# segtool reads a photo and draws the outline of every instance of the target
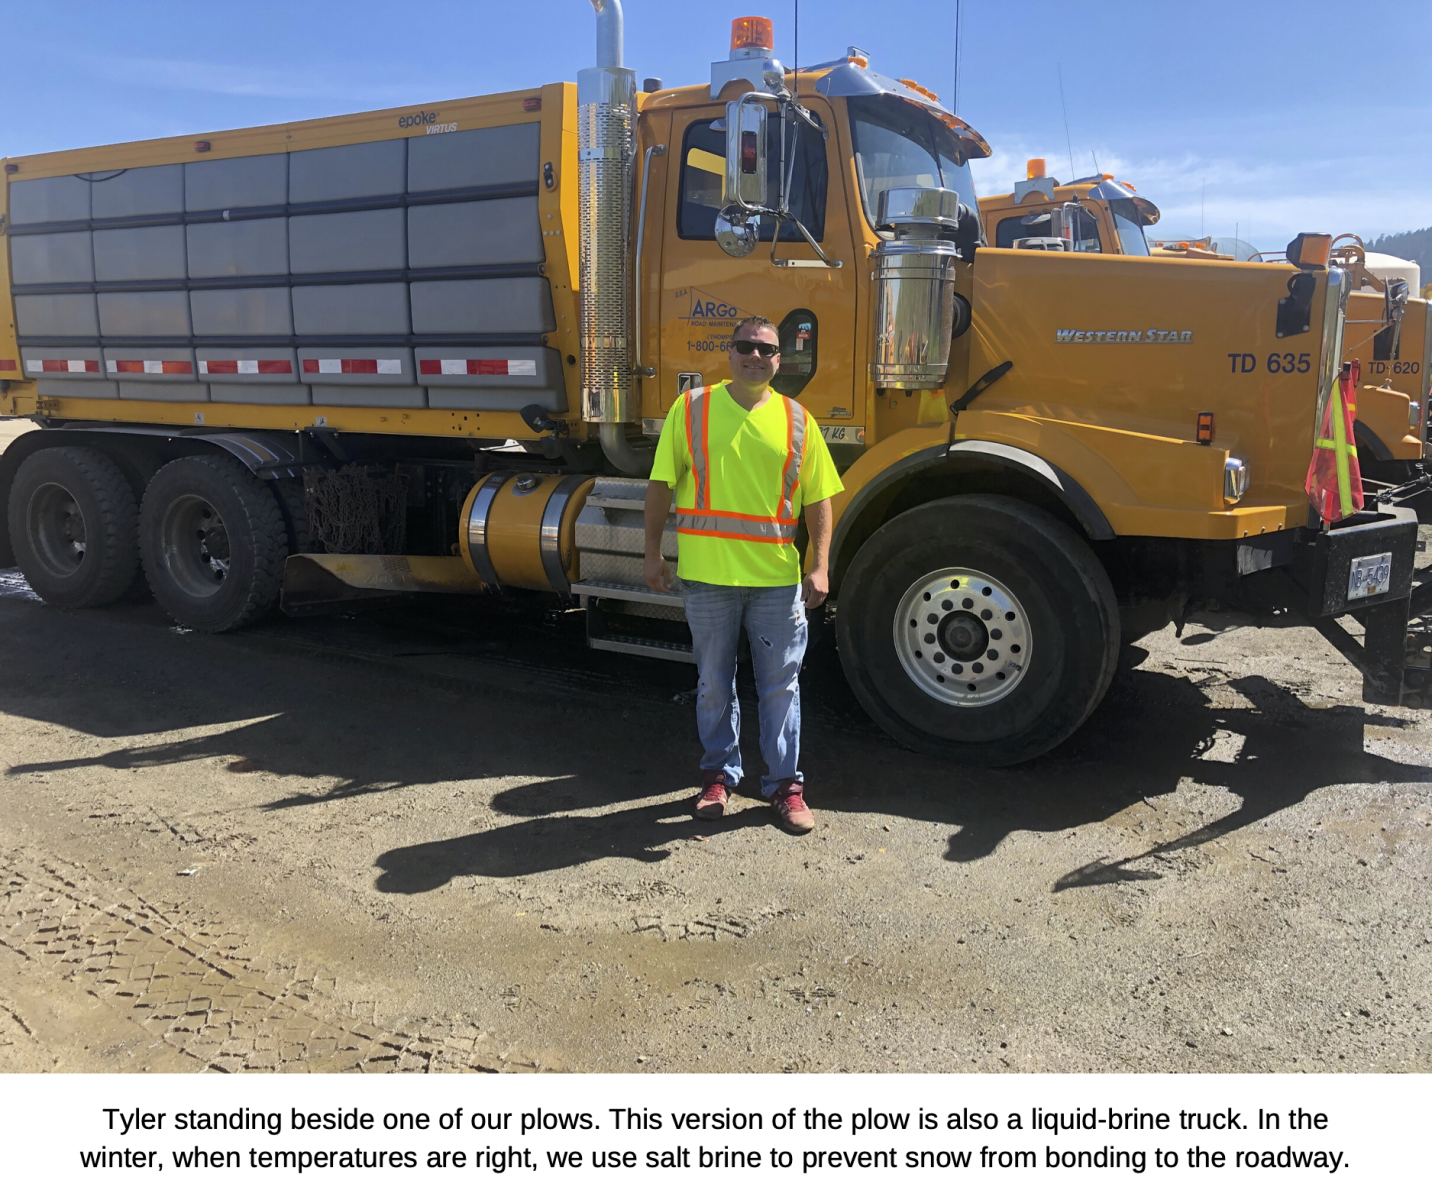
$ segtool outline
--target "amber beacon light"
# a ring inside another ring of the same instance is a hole
[[[751,16],[737,18],[732,21],[731,42],[731,50],[756,49],[773,52],[774,46],[773,22],[770,18]]]
[[[1046,166],[1046,160],[1043,158],[1031,158],[1027,160],[1027,179],[1043,178],[1047,173]]]

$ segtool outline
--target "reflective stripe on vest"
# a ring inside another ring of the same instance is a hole
[[[704,387],[686,393],[686,433],[695,489],[695,507],[688,509],[677,507],[676,522],[678,533],[777,544],[794,543],[797,524],[794,514],[794,494],[799,481],[805,446],[807,421],[804,409],[789,397],[779,396],[786,409],[787,446],[775,516],[714,509],[711,503],[710,478],[709,429],[712,387]]]

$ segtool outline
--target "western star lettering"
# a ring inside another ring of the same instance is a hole
[[[1144,330],[1092,330],[1056,329],[1056,343],[1191,343],[1193,335],[1191,330],[1167,330],[1151,328]]]

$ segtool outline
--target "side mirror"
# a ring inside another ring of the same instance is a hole
[[[754,250],[759,240],[759,216],[744,210],[735,205],[728,205],[718,213],[715,224],[715,237],[719,247],[729,256],[737,258],[745,257]]]
[[[726,163],[725,200],[728,205],[738,201],[756,207],[767,207],[767,156],[766,145],[768,112],[763,102],[728,102],[726,121]]]

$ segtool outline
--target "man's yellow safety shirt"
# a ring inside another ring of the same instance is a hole
[[[732,586],[784,586],[801,582],[801,563],[794,541],[801,509],[844,490],[817,424],[797,401],[771,391],[755,410],[747,411],[731,397],[725,382],[682,393],[666,417],[650,479],[667,483],[675,489],[678,539],[678,576],[687,580]]]

